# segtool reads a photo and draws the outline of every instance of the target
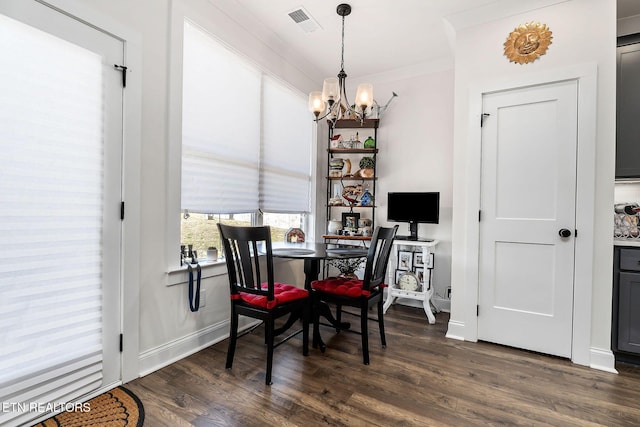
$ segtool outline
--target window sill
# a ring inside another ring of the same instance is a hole
[[[215,261],[202,260],[200,263],[202,274],[201,279],[210,278],[220,276],[227,275],[226,263],[224,259],[219,259]],[[181,267],[170,269],[166,274],[166,286],[169,287],[177,285],[188,284],[189,277],[187,264]],[[275,265],[289,262],[297,260],[293,259],[287,259],[279,258],[274,260]]]
[[[202,274],[201,279],[202,279],[225,275],[227,274],[226,264],[224,260],[211,261],[205,260],[200,261],[201,270]],[[189,279],[188,268],[186,264],[180,267],[171,269],[166,273],[167,280],[165,285],[169,287],[183,284],[187,284]]]

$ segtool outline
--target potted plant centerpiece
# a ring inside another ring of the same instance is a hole
[[[346,279],[358,279],[358,277],[355,273],[362,265],[365,261],[365,258],[349,258],[345,259],[337,259],[330,262],[331,265],[340,271],[340,273],[338,277]]]

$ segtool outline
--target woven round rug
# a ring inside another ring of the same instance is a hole
[[[82,407],[87,409],[82,411],[66,412],[61,413],[38,424],[35,427],[142,427],[144,422],[144,409],[142,404],[138,397],[132,392],[122,387],[117,387],[90,400],[84,403]]]

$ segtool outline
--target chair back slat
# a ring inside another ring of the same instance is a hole
[[[243,292],[267,296],[268,300],[274,300],[274,279],[271,236],[270,227],[266,226],[260,227],[243,227],[231,226],[218,223],[218,225],[225,254],[225,258],[229,275],[230,291],[232,295]],[[263,258],[266,272],[265,278],[260,260]]]
[[[368,252],[363,281],[363,289],[366,290],[372,289],[384,283],[386,276],[388,262],[397,230],[399,225],[389,228],[381,227],[377,227],[374,232]]]

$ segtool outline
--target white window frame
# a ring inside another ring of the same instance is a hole
[[[219,33],[230,33],[231,29],[218,27],[186,2],[177,0],[172,3],[170,35],[170,62],[169,109],[168,128],[169,140],[167,152],[167,210],[166,221],[167,239],[165,250],[167,273],[181,271],[179,254],[180,248],[180,226],[176,219],[181,212],[181,163],[182,141],[182,87],[183,65],[182,61],[184,25],[185,18],[216,36],[221,43],[226,44],[229,49],[246,58],[248,57],[234,47],[223,41],[224,36]],[[306,214],[307,225],[307,241],[315,239],[316,179],[317,152],[316,147],[316,136],[314,132],[312,143],[311,156],[310,213]],[[212,267],[223,268],[223,263],[215,263]],[[257,65],[265,74],[269,72],[264,67]],[[259,221],[255,215],[253,221]],[[241,44],[247,42],[244,40],[239,42]]]

